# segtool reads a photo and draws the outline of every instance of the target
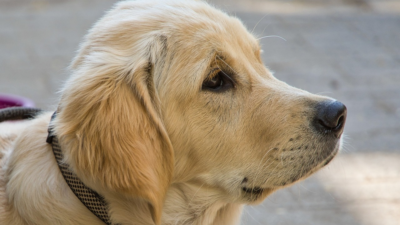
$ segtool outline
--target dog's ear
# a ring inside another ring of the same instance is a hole
[[[161,55],[160,37],[153,41],[149,41],[137,50],[137,54],[122,56],[127,52],[120,51],[115,46],[109,51],[92,51],[93,45],[88,44],[84,45],[73,67],[73,76],[67,83],[63,91],[62,96],[54,126],[55,131],[58,136],[65,155],[65,159],[76,173],[80,176],[94,184],[99,184],[107,190],[145,199],[149,204],[153,219],[156,224],[160,223],[164,198],[172,177],[174,160],[173,149],[161,118],[159,99],[154,86],[154,65]],[[97,46],[109,44],[114,42],[108,40],[108,43],[101,43]],[[114,55],[114,51],[120,53]]]

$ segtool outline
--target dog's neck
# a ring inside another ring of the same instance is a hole
[[[163,213],[163,225],[175,224],[200,225],[210,225],[231,224],[238,223],[242,208],[241,204],[226,203],[223,199],[218,197],[221,194],[217,191],[209,189],[203,186],[189,183],[172,184],[169,190],[168,190]]]
[[[242,205],[238,204],[228,203],[217,196],[221,196],[219,192],[200,185],[189,183],[177,183],[171,185],[167,192],[162,215],[162,225],[223,225],[227,224],[231,225],[238,224],[242,209]],[[150,212],[148,207],[148,203],[142,199],[129,199],[125,197],[105,192],[99,190],[109,203],[111,216],[117,219],[119,223],[126,224],[155,225],[150,216]]]

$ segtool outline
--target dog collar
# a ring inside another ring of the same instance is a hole
[[[87,208],[95,215],[107,225],[112,225],[108,213],[106,200],[96,192],[88,187],[69,169],[69,165],[63,162],[63,154],[57,138],[52,129],[51,124],[48,129],[48,136],[46,142],[52,145],[52,149],[56,159],[57,163],[62,174],[66,182],[72,191],[76,196],[83,204]],[[56,112],[51,116],[51,122],[56,116]]]

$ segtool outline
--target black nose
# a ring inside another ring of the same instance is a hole
[[[313,125],[320,133],[327,134],[332,134],[339,138],[343,131],[344,125],[346,120],[347,110],[345,105],[338,101],[324,101],[317,104],[316,109],[317,109],[316,114]]]

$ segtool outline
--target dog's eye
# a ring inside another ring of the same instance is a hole
[[[232,87],[234,87],[232,79],[227,75],[223,72],[219,70],[220,71],[217,71],[204,81],[202,86],[203,90],[219,91],[223,91]]]

